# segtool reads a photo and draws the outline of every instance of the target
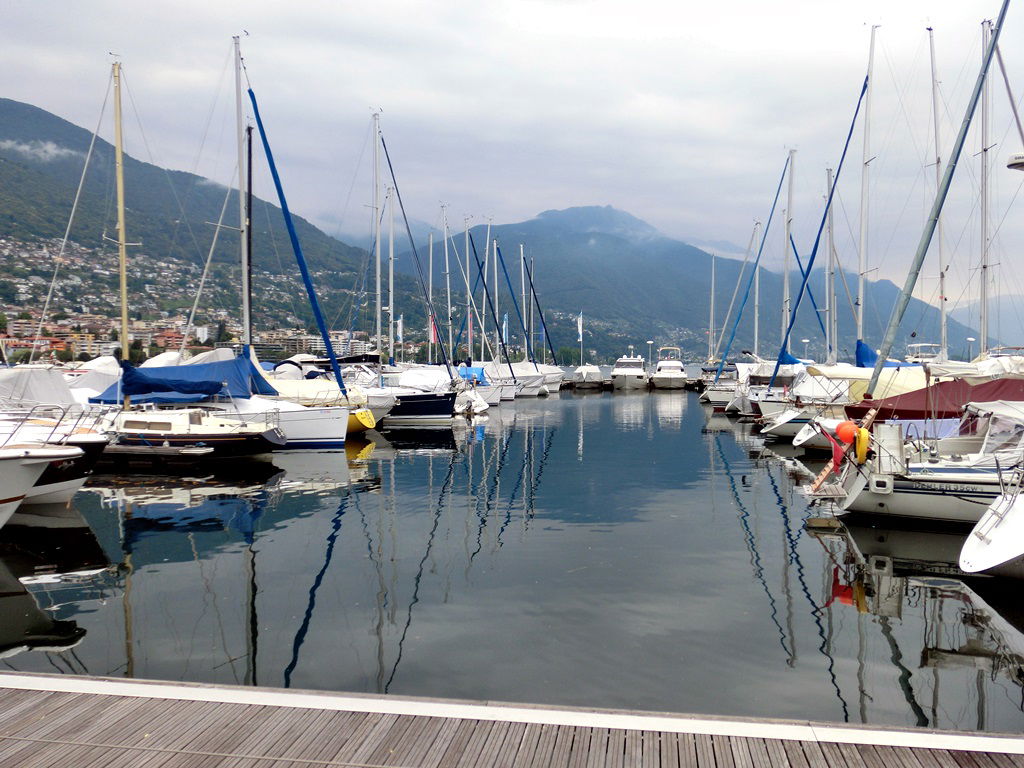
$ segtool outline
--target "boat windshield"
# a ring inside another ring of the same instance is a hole
[[[1016,420],[1008,419],[997,416],[991,416],[982,447],[982,453],[996,453],[1019,452],[1021,448],[1021,441],[1024,436],[1024,423]]]
[[[616,362],[616,367],[627,369],[631,368],[642,369],[643,365],[642,360],[636,359],[637,360],[629,359],[621,359]]]

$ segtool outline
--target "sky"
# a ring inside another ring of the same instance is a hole
[[[91,130],[98,121],[114,52],[123,62],[130,97],[126,127],[128,151],[136,157],[229,183],[234,171],[231,36],[241,35],[247,75],[257,97],[292,208],[332,234],[368,232],[372,175],[371,114],[377,109],[408,215],[439,227],[444,202],[450,224],[522,221],[547,209],[610,204],[647,221],[667,235],[699,244],[724,241],[745,249],[755,220],[766,220],[787,152],[796,148],[792,233],[802,256],[810,252],[821,221],[826,167],[837,167],[867,68],[870,30],[878,24],[870,118],[867,262],[868,275],[902,282],[934,196],[935,180],[927,26],[934,27],[940,95],[940,153],[947,157],[981,61],[981,20],[998,16],[999,2],[749,2],[690,3],[655,0],[486,0],[433,3],[387,0],[372,3],[160,2],[124,4],[13,0],[5,4],[0,61],[0,95],[37,105]],[[1009,154],[1023,151],[1001,77],[991,79],[992,257],[995,292],[1024,294],[1024,272],[1011,268],[1024,240],[1024,173],[1005,169]],[[980,129],[969,136],[944,216],[951,299],[962,305],[976,295],[981,243],[979,207]],[[836,247],[844,266],[856,271],[864,122],[856,127],[838,186],[835,210]],[[1024,9],[1010,8],[1003,43],[1009,80],[1019,101],[1024,90]],[[781,215],[773,224],[764,255],[769,265],[782,263]],[[937,260],[929,260],[917,296],[935,301]],[[256,194],[273,198],[267,175],[261,170]]]

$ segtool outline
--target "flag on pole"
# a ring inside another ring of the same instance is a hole
[[[503,316],[502,327],[502,339],[505,344],[509,343],[508,342],[508,315],[506,312]]]
[[[434,344],[438,343],[438,331],[436,323],[434,317],[432,315],[430,325],[430,343]]]
[[[578,315],[577,321],[578,341],[581,342],[583,341],[583,316],[582,312]]]
[[[403,317],[401,314],[397,321],[396,330],[396,342],[403,342]]]

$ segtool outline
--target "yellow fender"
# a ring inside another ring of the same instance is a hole
[[[867,459],[867,454],[870,442],[870,432],[866,429],[862,427],[857,430],[855,441],[855,446],[856,460],[858,464],[864,464]]]
[[[375,427],[376,423],[371,411],[367,408],[350,409],[347,429],[349,433],[361,432]]]

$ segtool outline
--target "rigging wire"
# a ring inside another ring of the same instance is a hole
[[[91,138],[77,189],[74,198],[71,211],[54,265],[54,269],[35,336],[33,340],[28,363],[33,363],[38,344],[50,305],[71,230],[74,221],[98,134],[104,117],[111,90],[113,72],[110,73],[96,128]]]

